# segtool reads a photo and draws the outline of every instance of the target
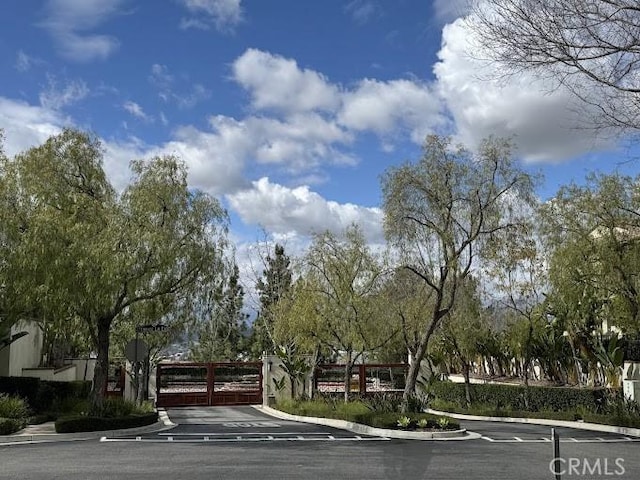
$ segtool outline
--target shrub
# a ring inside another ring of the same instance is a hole
[[[15,396],[10,396],[6,394],[0,394],[0,417],[15,419],[26,419],[29,415],[29,409],[27,404],[23,398]]]
[[[67,433],[112,430],[141,427],[155,423],[157,420],[157,412],[138,415],[130,415],[122,417],[107,418],[103,417],[85,416],[66,417],[59,419],[55,422],[55,428],[57,433]]]
[[[39,388],[40,386],[40,381],[38,378],[24,377],[0,377],[0,393],[5,393],[12,396],[18,396],[24,398],[28,403],[28,405],[35,406]]]
[[[26,426],[26,419],[22,418],[0,418],[0,435],[9,435],[14,433],[20,430]]]
[[[565,387],[547,387],[529,386],[531,387],[494,384],[470,384],[472,403],[477,404],[490,405],[499,410],[505,409],[525,411],[572,411],[579,407],[591,412],[598,413],[603,412],[606,408],[608,391],[604,389],[573,388]],[[449,382],[435,382],[433,386],[434,395],[438,401],[450,402],[460,407],[466,405],[464,384]]]
[[[362,401],[354,401],[346,403],[342,401],[331,402],[323,398],[310,401],[302,401],[285,400],[278,403],[277,408],[285,412],[295,415],[309,416],[339,419],[368,425],[373,427],[393,429],[398,427],[398,413],[394,411],[376,411],[371,409],[369,404]],[[426,423],[427,428],[433,429],[438,428],[438,416],[425,413],[412,413],[408,428],[416,428],[423,419]],[[448,419],[449,423],[448,429],[459,429],[459,423],[452,419]]]
[[[34,407],[37,411],[42,412],[52,410],[59,410],[59,405],[69,399],[80,400],[84,400],[88,399],[91,388],[91,381],[74,381],[70,382],[50,381],[41,381],[38,393]]]

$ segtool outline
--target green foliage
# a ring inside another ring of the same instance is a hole
[[[530,176],[517,167],[511,156],[509,142],[490,138],[484,141],[475,155],[461,146],[453,146],[450,139],[433,135],[428,137],[424,145],[422,157],[418,161],[390,168],[383,177],[382,184],[385,234],[388,240],[398,251],[402,265],[415,274],[416,280],[423,282],[433,299],[419,326],[418,346],[405,390],[407,395],[415,390],[416,370],[427,353],[429,342],[436,329],[454,305],[458,288],[470,273],[474,258],[486,252],[491,242],[525,221],[527,212],[519,206],[534,204],[533,182]]]
[[[202,362],[236,361],[244,349],[244,333],[246,329],[246,315],[243,311],[244,290],[240,283],[240,275],[237,263],[233,262],[225,267],[229,271],[210,285],[204,286],[202,294],[198,300],[197,309],[199,320],[195,322],[194,329],[198,339],[191,347],[190,357],[193,361]]]
[[[148,161],[132,161],[133,180],[120,195],[109,183],[102,165],[103,150],[96,136],[73,130],[65,130],[42,145],[10,159],[3,158],[0,164],[0,226],[2,232],[0,283],[3,287],[0,307],[8,306],[9,317],[35,318],[48,329],[83,332],[84,339],[98,354],[93,385],[93,398],[98,408],[102,400],[109,363],[110,334],[115,323],[132,320],[128,314],[136,305],[163,299],[164,305],[156,311],[163,315],[189,310],[202,285],[207,285],[220,274],[218,266],[227,248],[227,215],[217,200],[204,193],[188,187],[186,163],[172,156],[158,157]]]
[[[74,381],[70,382],[50,381],[40,381],[38,392],[35,403],[33,406],[37,412],[44,412],[52,410],[57,410],[60,403],[70,400],[75,401],[87,401],[91,388],[91,381]]]
[[[117,417],[106,417],[83,416],[69,417],[58,419],[55,423],[55,428],[57,433],[67,433],[111,430],[133,428],[140,427],[152,424],[157,421],[157,412]]]
[[[20,430],[26,426],[26,418],[0,418],[0,435],[9,435],[14,433]]]
[[[29,415],[29,406],[23,398],[15,396],[10,396],[6,394],[0,394],[0,418],[23,419],[27,418]]]
[[[411,422],[411,418],[407,416],[401,416],[397,421],[397,426],[401,428],[406,429],[408,428]]]
[[[27,401],[29,405],[37,405],[37,398],[39,391],[41,382],[38,378],[24,377],[0,377],[0,392],[10,395],[22,397]]]
[[[417,421],[417,427],[421,429],[425,429],[428,428],[429,423],[428,419],[424,418],[422,418]]]
[[[291,260],[285,253],[284,247],[277,243],[274,248],[274,255],[269,254],[266,258],[266,265],[262,276],[255,285],[260,297],[260,311],[252,327],[250,342],[250,352],[252,357],[256,359],[261,358],[263,352],[272,353],[275,347],[273,338],[278,304],[290,290],[292,285],[292,273]]]
[[[365,403],[360,400],[356,401],[344,402],[337,398],[328,397],[311,401],[297,401],[289,400],[277,403],[277,408],[287,413],[297,415],[339,419],[363,424],[378,428],[387,428],[394,429],[398,427],[398,413],[394,411],[374,411]],[[410,428],[415,428],[421,420],[427,421],[427,428],[438,428],[438,416],[425,413],[416,413],[411,415]],[[459,424],[451,418],[447,429],[459,429]]]
[[[578,406],[595,413],[602,412],[606,408],[608,391],[604,389],[599,389],[525,386],[518,386],[491,384],[470,384],[472,404],[489,405],[498,410],[503,409],[527,411],[574,411]],[[436,382],[434,386],[434,395],[438,400],[452,403],[460,407],[466,405],[464,385],[451,382]]]

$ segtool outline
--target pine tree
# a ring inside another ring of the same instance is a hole
[[[273,317],[272,309],[283,296],[291,288],[292,280],[291,262],[282,245],[275,244],[274,256],[268,255],[266,261],[266,267],[263,273],[263,277],[258,280],[256,287],[260,295],[260,311],[253,325],[251,340],[251,355],[255,358],[259,358],[264,352],[273,353],[274,349],[272,338]]]

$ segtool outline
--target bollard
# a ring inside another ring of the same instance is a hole
[[[553,460],[555,480],[561,480],[561,475],[560,470],[561,472],[560,455],[559,436],[556,432],[554,427],[551,430],[551,436],[553,447]]]

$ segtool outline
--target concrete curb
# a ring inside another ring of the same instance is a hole
[[[349,431],[355,433],[386,438],[418,440],[447,441],[454,441],[475,439],[480,438],[479,434],[472,432],[468,432],[464,429],[447,432],[423,432],[403,431],[388,429],[382,429],[343,420],[293,415],[265,406],[254,406],[252,407],[266,414],[280,419],[327,426]]]
[[[5,436],[0,436],[0,446],[41,443],[91,440],[109,436],[122,436],[152,433],[168,430],[173,428],[177,425],[171,421],[163,409],[159,409],[158,414],[159,420],[155,423],[147,426],[125,429],[102,431],[82,432],[63,434],[56,433],[44,434],[33,434],[17,433]]]
[[[640,429],[636,428],[572,421],[529,418],[507,417],[497,417],[459,414],[430,409],[426,409],[425,412],[440,415],[445,415],[459,420],[482,421],[509,423],[516,423],[563,427],[600,432],[615,433],[628,436],[640,437]]]

